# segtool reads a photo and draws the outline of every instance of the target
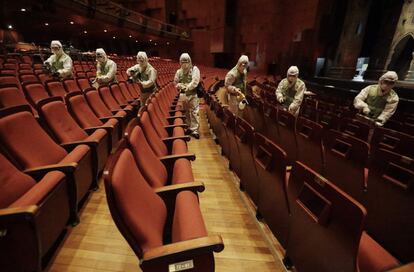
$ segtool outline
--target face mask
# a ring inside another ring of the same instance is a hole
[[[189,63],[183,63],[182,62],[181,67],[183,70],[188,70],[190,66]]]
[[[51,49],[52,53],[56,54],[59,53],[59,49],[61,48],[57,47],[52,47]]]

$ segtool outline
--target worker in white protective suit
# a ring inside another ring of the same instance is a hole
[[[355,97],[354,102],[354,107],[358,110],[365,116],[369,118],[374,121],[376,126],[383,126],[387,121],[395,112],[398,106],[399,98],[396,92],[392,89],[398,79],[398,75],[393,71],[388,71],[380,77],[378,84],[370,85],[361,90],[361,92]]]
[[[277,101],[281,104],[283,108],[287,110],[291,113],[297,116],[299,113],[300,107],[303,100],[304,94],[306,90],[306,87],[304,82],[298,78],[299,74],[299,70],[297,66],[291,66],[287,72],[287,77],[281,80],[275,92]]]
[[[117,66],[115,62],[108,58],[103,48],[99,48],[96,50],[96,54],[97,68],[96,77],[92,85],[96,88],[103,85],[109,85],[110,83],[117,82],[116,74],[117,72]]]
[[[61,41],[53,40],[50,45],[52,54],[44,63],[44,69],[51,73],[55,77],[62,79],[72,77],[72,71],[73,65],[72,60],[69,55],[68,55],[63,51],[62,44],[59,42]]]
[[[232,68],[227,74],[225,78],[225,86],[227,90],[230,111],[231,111],[238,116],[240,116],[243,109],[246,103],[245,97],[247,89],[247,69],[249,61],[248,57],[246,55],[242,55],[239,59],[235,67]]]
[[[176,72],[174,79],[174,83],[176,87],[180,92],[180,96],[179,101],[182,101],[184,109],[186,112],[186,122],[188,126],[186,133],[192,136],[197,139],[199,139],[199,100],[197,96],[197,88],[200,83],[200,71],[197,67],[192,65],[191,59],[188,53],[182,53],[179,59],[180,67]]]
[[[157,72],[155,68],[148,62],[148,58],[146,53],[142,51],[137,52],[137,64],[127,69],[126,73],[130,78],[140,86],[141,91],[140,98],[140,102],[141,106],[144,106],[147,100],[150,96],[157,88],[156,84],[157,76]]]

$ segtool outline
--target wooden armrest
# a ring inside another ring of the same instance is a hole
[[[176,110],[171,110],[170,109],[169,114],[172,114],[178,112],[182,112],[182,113],[186,111],[182,109],[174,109]]]
[[[112,114],[115,114],[120,111],[124,111],[124,110],[120,108],[120,109],[115,110],[111,110]]]
[[[88,146],[92,148],[96,148],[98,145],[98,141],[93,141],[91,140],[87,141],[77,141],[66,143],[59,144],[67,150],[72,150],[79,145],[83,144]]]
[[[193,161],[197,158],[196,157],[194,153],[187,153],[183,154],[179,154],[171,155],[164,156],[159,158],[161,162],[174,161],[181,158],[189,159],[189,160]]]
[[[0,217],[9,216],[23,216],[25,217],[29,215],[30,216],[32,216],[37,213],[38,209],[38,206],[36,205],[29,205],[31,206],[18,207],[10,208],[6,208],[0,209]],[[6,235],[8,233],[3,233],[2,230],[0,230],[0,239],[2,236],[2,234]]]
[[[170,116],[165,118],[169,121],[170,120],[174,120],[178,118],[185,119],[186,119],[186,116],[182,115],[183,116]]]
[[[164,264],[168,267],[169,264],[172,264],[176,258],[184,255],[191,259],[191,255],[199,255],[204,253],[215,252],[221,252],[224,248],[223,239],[218,235],[213,235],[215,236],[210,236],[193,239],[185,241],[178,242],[154,248],[149,250],[144,253],[142,258],[140,262],[141,267],[145,270],[146,267],[150,267],[156,265]]]
[[[113,129],[113,127],[111,126],[99,126],[95,127],[89,127],[84,129],[87,134],[89,135],[93,133],[94,132],[99,129],[103,129],[109,133],[111,133]]]
[[[169,137],[161,139],[165,142],[168,142],[173,141],[177,139],[181,139],[185,141],[190,141],[191,137],[190,139],[190,136],[176,136],[172,137]]]
[[[181,127],[186,128],[188,127],[187,124],[180,124],[176,125],[168,125],[163,127],[166,129],[172,129],[176,127]]]
[[[178,184],[170,185],[165,186],[154,189],[154,190],[157,194],[161,194],[172,193],[177,194],[182,191],[202,192],[205,190],[205,185],[201,182],[185,182],[187,183],[182,183]]]
[[[68,163],[54,164],[37,167],[32,168],[24,170],[23,172],[33,177],[38,177],[38,176],[47,174],[48,172],[55,171],[61,171],[66,174],[72,174],[76,169],[78,165],[76,162],[70,162],[72,163]]]

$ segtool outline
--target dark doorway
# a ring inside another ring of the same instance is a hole
[[[409,69],[411,60],[412,60],[412,54],[414,51],[414,40],[413,36],[409,35],[408,35],[399,42],[395,48],[391,61],[388,67],[388,70],[391,70],[396,71],[400,79],[403,80]]]

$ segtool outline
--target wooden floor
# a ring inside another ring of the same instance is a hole
[[[279,258],[284,254],[270,233],[262,223],[258,223],[254,216],[254,209],[245,195],[238,190],[238,180],[227,168],[227,161],[219,155],[220,149],[214,142],[210,134],[204,111],[201,111],[201,140],[190,140],[189,149],[196,154],[197,158],[193,165],[193,170],[196,180],[204,182],[207,190],[200,194],[200,205],[207,228],[210,234],[219,234],[223,237],[225,248],[221,253],[215,254],[216,272],[267,271],[286,271]],[[104,187],[101,183],[100,189],[92,194],[85,204],[80,217],[81,223],[69,231],[46,271],[140,271],[137,258],[117,229],[113,222],[106,201]]]

